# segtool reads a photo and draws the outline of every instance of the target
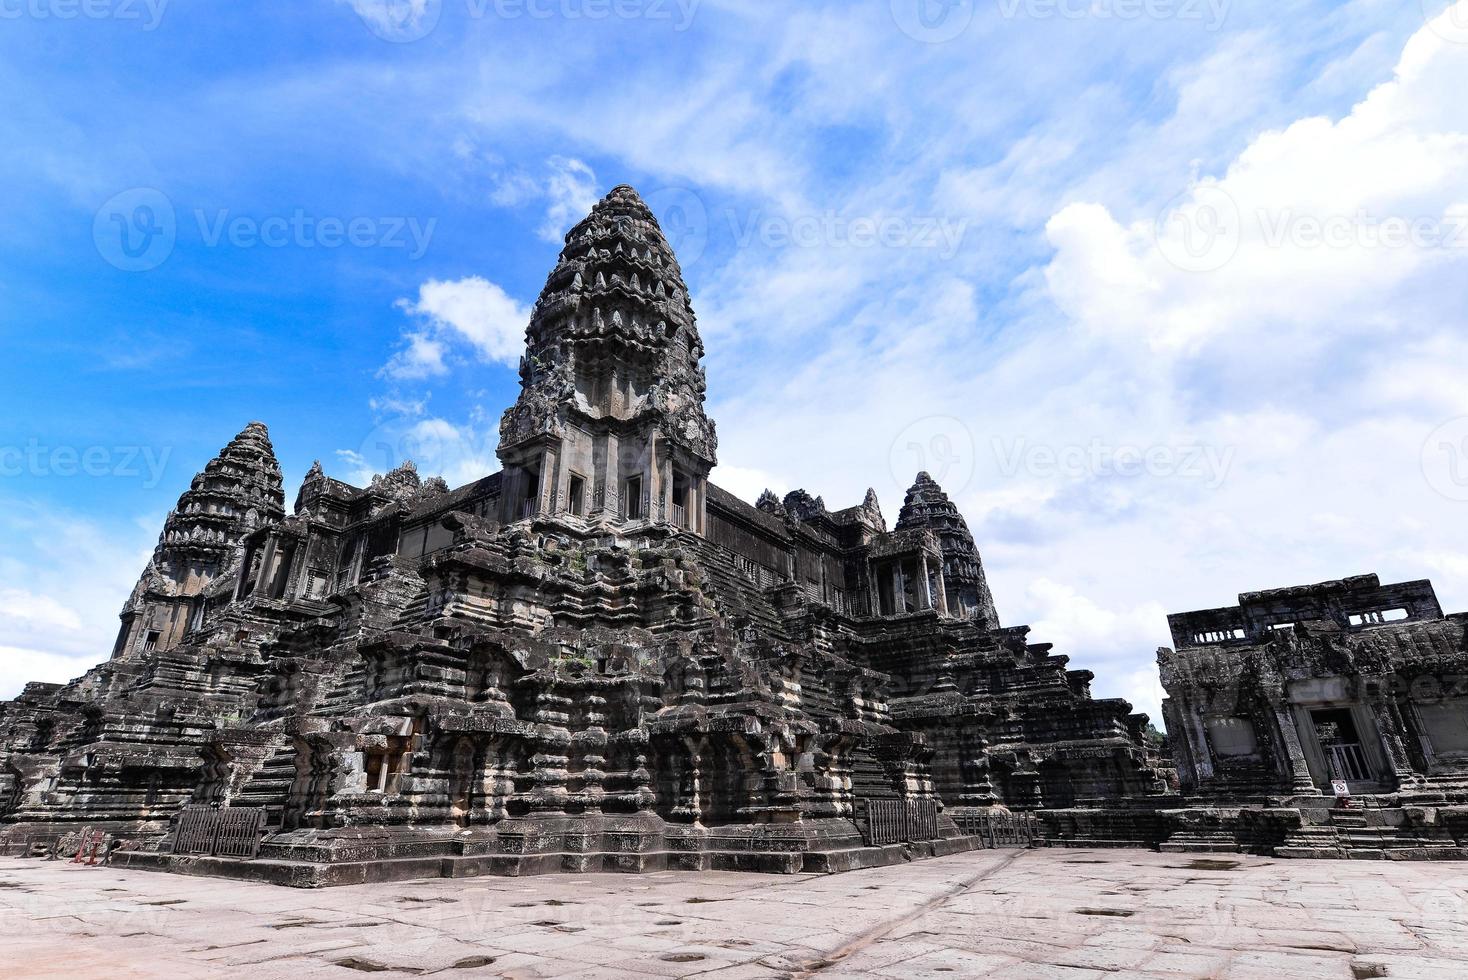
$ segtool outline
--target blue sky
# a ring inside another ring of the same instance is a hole
[[[1001,615],[1098,674],[1095,689],[1157,711],[1152,652],[1167,640],[1164,612],[1228,603],[1237,592],[1376,570],[1386,578],[1433,577],[1448,608],[1468,608],[1464,395],[1464,212],[1468,202],[1468,4],[1195,0],[1012,0],[756,3],[715,0],[328,0],[226,4],[187,0],[2,0],[0,15],[0,326],[8,341],[0,391],[0,696],[29,679],[66,680],[107,655],[118,611],[169,508],[197,469],[250,419],[269,424],[291,496],[312,459],[356,482],[408,452],[455,484],[492,470],[497,416],[514,397],[520,331],[566,228],[615,183],[634,183],[667,224],[700,317],[722,460],[715,479],[745,496],[802,486],[843,507],[874,486],[891,520],[916,469],[927,465],[963,506],[984,555]]]

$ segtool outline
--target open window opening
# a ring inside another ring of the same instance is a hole
[[[585,480],[581,475],[573,474],[569,477],[568,492],[568,509],[571,514],[578,517],[583,515],[585,510],[584,498],[585,494]]]
[[[672,511],[672,521],[676,526],[684,528],[691,528],[691,520],[689,512],[690,490],[690,481],[687,475],[675,469],[673,477],[671,505]]]
[[[522,519],[534,516],[538,511],[538,506],[540,490],[540,472],[538,468],[527,468],[524,472],[521,497],[517,505],[516,518]]]
[[[645,517],[643,502],[643,480],[640,474],[628,478],[624,483],[623,511],[625,519],[634,520],[641,519]]]

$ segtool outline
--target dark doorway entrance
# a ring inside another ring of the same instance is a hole
[[[1310,716],[1321,751],[1329,768],[1331,779],[1351,781],[1364,781],[1372,778],[1354,720],[1349,709],[1339,708],[1311,710]]]

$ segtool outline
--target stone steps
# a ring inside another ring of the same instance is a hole
[[[263,806],[266,811],[266,827],[279,828],[282,822],[282,812],[296,775],[294,746],[285,746],[276,750],[251,777],[234,801],[237,806]]]

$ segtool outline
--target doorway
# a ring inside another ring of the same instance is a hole
[[[1366,781],[1373,778],[1352,713],[1346,708],[1312,709],[1309,713],[1316,738],[1332,779],[1350,782]]]

